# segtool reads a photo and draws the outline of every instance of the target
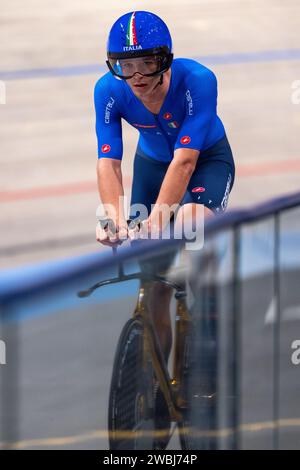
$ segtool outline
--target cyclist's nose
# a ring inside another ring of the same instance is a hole
[[[143,76],[143,75],[141,71],[138,70],[134,72],[133,76],[135,76],[137,74],[141,76],[142,78]]]
[[[141,62],[135,62],[137,63],[133,63],[133,72],[134,76],[136,74],[143,75],[143,74],[145,71],[145,67],[143,63]]]

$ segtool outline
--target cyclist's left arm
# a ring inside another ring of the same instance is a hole
[[[191,80],[186,92],[187,106],[185,119],[181,127],[174,149],[174,157],[168,168],[165,176],[154,208],[149,217],[149,224],[155,220],[162,204],[167,204],[168,206],[179,203],[185,192],[192,174],[194,170],[212,120],[216,117],[217,97],[217,83],[215,75],[210,70],[206,69],[200,75],[198,74]]]
[[[179,203],[185,192],[191,176],[195,168],[199,154],[199,150],[179,148],[174,153],[174,157],[168,168],[167,172],[165,176],[157,199],[155,204],[170,204]]]

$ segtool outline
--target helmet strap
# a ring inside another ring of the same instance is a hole
[[[163,84],[163,72],[160,76],[160,79],[159,80],[153,89],[153,92],[158,86]]]

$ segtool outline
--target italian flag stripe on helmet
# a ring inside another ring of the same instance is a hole
[[[127,36],[126,34],[127,44],[125,45],[130,46],[137,45],[136,25],[135,22],[135,12],[133,12],[128,22],[127,29]]]

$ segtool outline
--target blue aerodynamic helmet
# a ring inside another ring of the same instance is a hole
[[[143,57],[151,57],[153,62],[155,58],[155,67],[150,68],[142,75],[149,76],[161,75],[170,68],[173,59],[171,35],[164,21],[156,15],[152,13],[144,11],[134,11],[121,16],[113,25],[109,34],[107,45],[107,64],[111,72],[118,77],[123,79],[127,79],[133,77],[121,66],[125,59],[133,59]]]

